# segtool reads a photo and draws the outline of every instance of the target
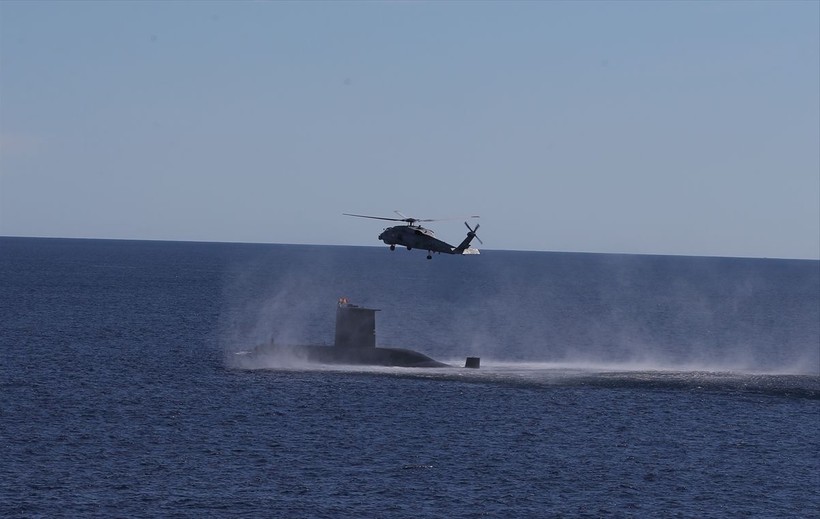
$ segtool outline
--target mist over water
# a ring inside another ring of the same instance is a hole
[[[762,373],[820,374],[820,266],[814,261],[484,251],[481,256],[436,256],[428,262],[422,254],[376,248],[276,247],[248,262],[234,264],[226,281],[221,340],[227,352],[241,351],[271,340],[280,344],[332,344],[336,301],[343,296],[360,305],[383,310],[377,314],[377,345],[418,350],[437,359],[462,365],[465,356],[479,356],[486,362],[561,363],[565,365],[634,370],[742,371]]]

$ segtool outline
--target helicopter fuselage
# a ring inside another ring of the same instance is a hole
[[[443,241],[436,238],[432,230],[419,226],[400,225],[387,228],[379,235],[379,239],[390,246],[400,245],[405,247],[409,250],[414,249],[420,249],[435,252],[450,254],[461,254],[461,251],[455,252],[455,247]]]

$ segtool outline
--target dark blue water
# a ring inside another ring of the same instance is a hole
[[[694,517],[820,517],[820,262],[802,261],[563,254],[489,251],[477,257],[446,257],[370,248],[29,239],[1,238],[0,247],[0,515],[5,517],[110,516],[433,517],[671,516]],[[335,305],[340,296],[378,309],[378,344],[416,349],[442,360],[461,362],[468,355],[482,356],[481,370],[316,367],[245,362],[237,352],[264,341],[331,342]]]

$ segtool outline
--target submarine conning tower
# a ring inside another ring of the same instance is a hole
[[[335,340],[334,345],[339,348],[372,349],[376,348],[375,313],[380,310],[360,307],[349,303],[345,297],[339,299],[336,316]]]

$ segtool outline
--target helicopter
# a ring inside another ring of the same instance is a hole
[[[391,251],[395,250],[396,245],[404,246],[409,250],[415,249],[428,250],[427,259],[432,259],[432,252],[451,254],[479,254],[479,250],[470,246],[473,237],[483,244],[476,234],[480,226],[478,223],[473,229],[465,220],[464,224],[468,229],[467,237],[456,247],[436,238],[433,231],[421,226],[418,222],[427,222],[438,221],[442,219],[419,219],[405,216],[398,211],[394,211],[402,218],[396,218],[343,213],[346,216],[392,221],[403,222],[407,225],[398,225],[385,228],[378,238],[390,247]],[[470,216],[466,218],[478,218],[478,216]]]

